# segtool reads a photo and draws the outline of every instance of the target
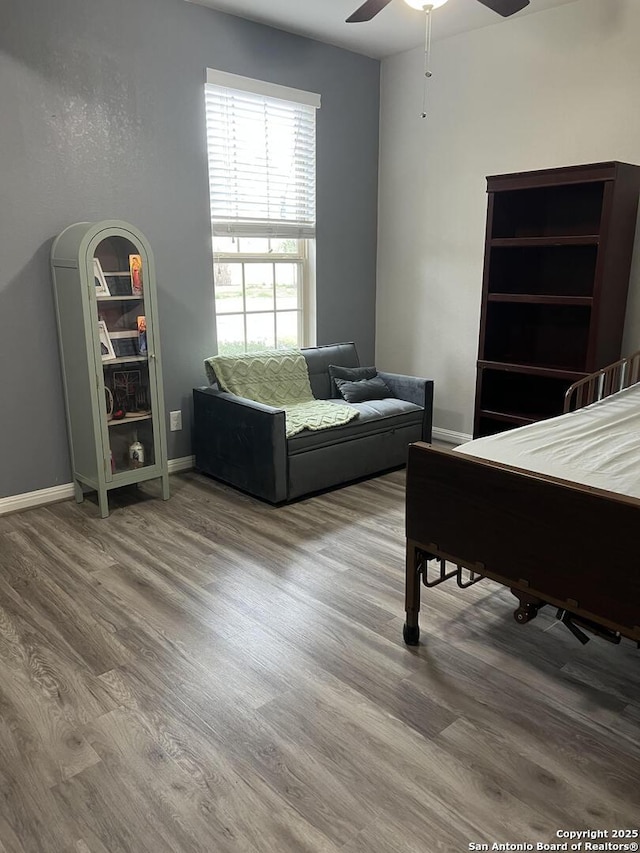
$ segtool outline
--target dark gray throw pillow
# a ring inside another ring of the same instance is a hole
[[[349,403],[356,403],[389,398],[394,396],[390,389],[383,380],[378,376],[368,379],[362,379],[355,381],[350,381],[337,378],[334,380],[342,397]]]
[[[362,367],[350,368],[333,365],[329,365],[328,369],[331,385],[331,393],[334,398],[338,398],[341,396],[338,390],[336,382],[337,379],[346,380],[351,382],[372,379],[377,376],[377,371],[376,367]]]

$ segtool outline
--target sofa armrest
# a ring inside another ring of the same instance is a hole
[[[429,443],[432,439],[433,404],[434,384],[433,380],[398,374],[379,372],[378,374],[388,386],[395,396],[399,399],[416,404],[423,408],[422,440]]]
[[[273,503],[279,503],[287,499],[287,454],[285,416],[284,410],[268,406],[211,388],[204,387],[193,389],[194,411],[194,449],[196,469]]]

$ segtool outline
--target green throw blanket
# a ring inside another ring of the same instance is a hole
[[[337,405],[328,401],[315,399],[311,390],[306,361],[301,351],[292,349],[267,351],[236,356],[216,356],[205,360],[205,367],[210,381],[217,381],[225,391],[260,403],[284,409],[286,418],[286,434],[289,438],[305,429],[316,430],[325,429],[345,424],[359,415],[358,411],[350,406]]]

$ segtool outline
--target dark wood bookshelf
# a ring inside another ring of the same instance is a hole
[[[487,179],[488,204],[477,376],[474,436],[488,435],[562,413],[565,391],[574,381],[618,359],[620,354],[640,188],[640,166],[611,162],[491,177]]]

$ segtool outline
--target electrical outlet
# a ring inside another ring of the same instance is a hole
[[[181,410],[170,412],[170,431],[178,431],[182,429],[182,414]]]

